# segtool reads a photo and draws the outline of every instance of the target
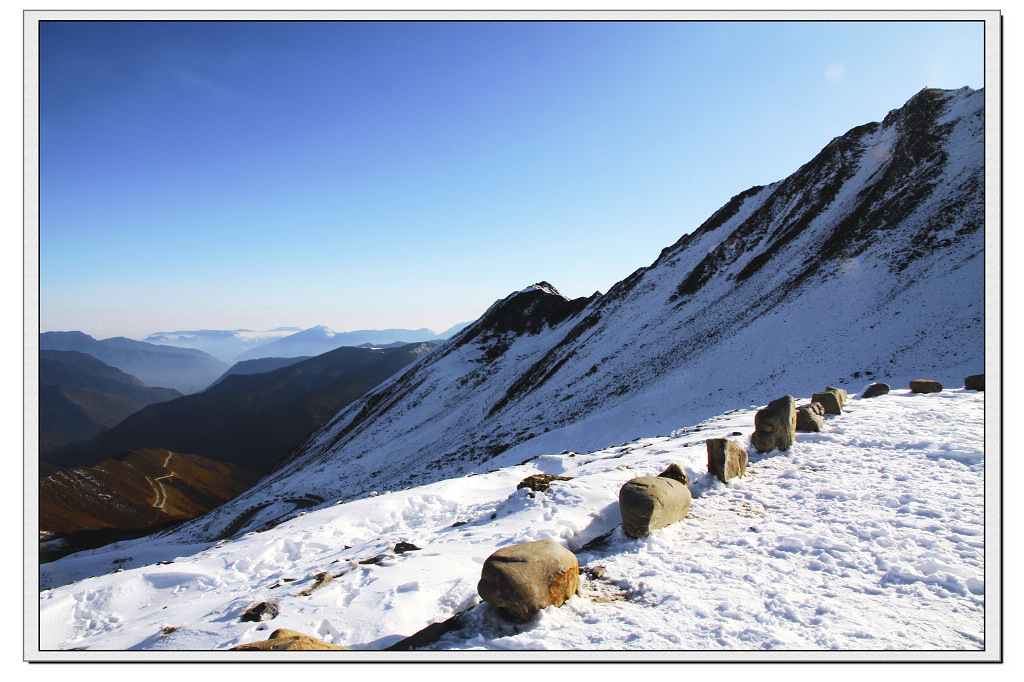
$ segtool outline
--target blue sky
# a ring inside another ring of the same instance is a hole
[[[606,290],[696,227],[732,196],[754,185],[781,180],[850,128],[882,117],[924,87],[983,87],[983,25],[979,22],[406,22],[258,23],[236,22],[46,22],[40,25],[40,330],[80,329],[99,338],[183,329],[328,325],[337,330],[398,327],[442,329],[478,317],[494,300],[543,279],[571,298]]]

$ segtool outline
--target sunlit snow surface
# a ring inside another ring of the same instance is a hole
[[[706,474],[706,438],[728,437],[747,446],[756,407],[735,411],[674,433],[586,454],[550,454],[520,465],[336,505],[212,547],[181,546],[173,563],[143,566],[43,591],[40,595],[41,649],[217,651],[266,638],[275,628],[295,629],[356,650],[378,650],[475,604],[482,561],[498,547],[550,537],[577,552],[582,569],[605,566],[603,579],[582,578],[581,594],[519,626],[505,622],[485,603],[469,611],[462,629],[449,633],[428,649],[539,650],[978,650],[984,646],[984,395],[961,388],[923,396],[895,388],[889,395],[867,400],[853,398],[843,416],[829,416],[823,434],[800,433],[792,450],[759,455],[751,447],[747,476],[724,485]],[[618,489],[629,478],[660,473],[672,461],[688,469],[694,498],[689,517],[642,540],[628,539],[619,528]],[[537,472],[576,477],[553,484],[547,494],[515,489],[520,479]],[[132,553],[127,546],[63,559],[77,571],[110,564],[110,552]],[[265,623],[238,622],[244,610],[263,600],[278,604],[281,615]],[[297,596],[323,570],[340,576],[309,596]],[[398,555],[390,550],[400,540],[423,548]],[[582,545],[612,531],[599,547],[581,552]],[[374,565],[357,562],[380,555],[388,557]]]

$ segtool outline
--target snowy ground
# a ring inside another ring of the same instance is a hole
[[[823,434],[801,434],[790,452],[752,453],[747,476],[724,485],[706,474],[706,438],[728,437],[747,446],[756,408],[734,411],[673,434],[586,454],[552,454],[517,466],[340,504],[209,548],[183,546],[173,563],[143,566],[40,592],[39,647],[56,660],[88,660],[89,651],[144,651],[130,660],[159,660],[176,650],[193,659],[267,637],[275,628],[295,629],[356,650],[349,657],[433,659],[448,653],[379,654],[380,649],[471,606],[462,627],[427,648],[433,650],[576,650],[593,660],[595,653],[706,650],[721,652],[911,652],[916,660],[935,652],[983,652],[985,641],[984,394],[958,389],[922,396],[897,389],[885,397],[851,400],[845,415],[829,417]],[[487,604],[477,605],[476,585],[484,559],[500,546],[549,538],[577,552],[582,570],[605,567],[602,579],[582,578],[581,594],[519,626],[504,622]],[[694,498],[689,518],[641,540],[628,539],[619,528],[618,488],[631,477],[658,474],[672,461],[688,469]],[[553,485],[547,494],[515,489],[520,479],[537,472],[576,477]],[[262,600],[277,603],[281,615],[265,623],[238,622],[243,611]],[[322,570],[338,577],[309,596],[298,596]],[[90,554],[63,559],[77,571],[88,571]],[[400,540],[423,548],[398,555],[390,550]],[[582,546],[610,532],[606,539],[583,551]],[[256,656],[226,651],[217,658]],[[378,564],[357,563],[383,555]]]

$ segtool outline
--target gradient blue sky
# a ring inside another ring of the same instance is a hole
[[[256,23],[240,22],[47,22],[40,24],[40,331],[80,329],[99,338],[175,330],[329,326],[339,331],[394,327],[442,329],[478,317],[493,301],[541,279],[571,298],[605,291],[750,186],[781,180],[813,157],[830,139],[897,108],[922,87],[984,87],[983,24],[939,22],[519,22]]]

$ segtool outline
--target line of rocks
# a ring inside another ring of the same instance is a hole
[[[499,548],[484,561],[477,589],[480,598],[494,607],[505,619],[522,623],[549,606],[560,606],[579,591],[579,564],[575,554],[553,540],[541,540]],[[673,463],[660,475],[632,478],[619,489],[619,502],[623,530],[629,537],[640,538],[684,519],[689,511],[692,499],[685,470],[679,464]],[[795,441],[797,432],[819,432],[824,429],[824,415],[841,415],[850,398],[844,389],[828,386],[825,391],[814,393],[810,403],[798,406],[793,396],[787,395],[773,401],[755,414],[751,445],[760,453],[789,449]],[[724,483],[745,473],[749,458],[746,448],[726,438],[713,438],[706,441],[709,473]],[[231,650],[282,650],[345,649],[291,630],[276,630],[268,640],[239,646]],[[464,612],[442,623],[434,623],[391,648],[401,650],[426,645],[457,626]],[[523,480],[517,487],[544,493],[553,481],[572,480],[568,477],[536,474]],[[932,380],[914,380],[910,382],[910,391],[924,394],[942,392],[942,384]],[[878,382],[867,387],[860,398],[871,398],[888,394],[889,384]],[[965,378],[966,390],[984,391],[984,374]],[[247,613],[242,620],[263,620],[277,616],[275,606],[272,615],[265,609],[257,615]],[[315,586],[300,594],[306,595],[329,581],[329,574],[317,574]]]

